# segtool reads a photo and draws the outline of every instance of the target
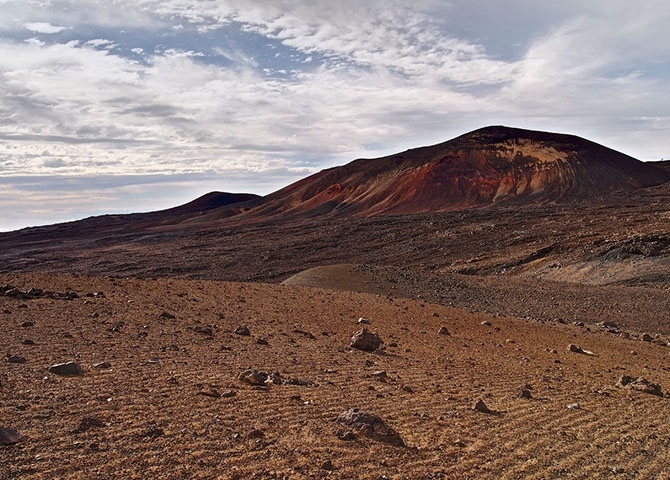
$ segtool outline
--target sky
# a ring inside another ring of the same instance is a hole
[[[0,0],[0,231],[67,221],[94,215],[158,210],[182,204],[210,191],[267,194],[315,172],[359,158],[372,158],[447,140],[485,125],[501,125],[576,134],[643,160],[670,159],[670,3],[665,0],[563,0],[555,3],[532,0],[265,0]]]

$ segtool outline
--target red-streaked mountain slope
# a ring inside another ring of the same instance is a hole
[[[280,214],[316,215],[331,213],[345,213],[366,215],[415,213],[453,210],[507,203],[511,204],[565,202],[595,198],[617,191],[631,190],[660,184],[670,180],[670,172],[577,136],[493,126],[480,129],[438,145],[420,148],[377,159],[358,159],[344,166],[327,169],[299,181],[265,197],[263,203],[248,213],[262,216]]]

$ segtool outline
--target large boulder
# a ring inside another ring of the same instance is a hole
[[[371,352],[376,350],[382,342],[380,337],[375,333],[371,333],[365,328],[355,332],[351,339],[350,347],[362,350]]]
[[[361,411],[356,408],[352,408],[343,412],[337,417],[336,421],[357,433],[373,439],[397,446],[406,446],[399,433],[389,426],[377,415],[370,413]]]
[[[622,375],[617,382],[617,386],[621,388],[626,388],[663,397],[663,393],[660,385],[654,383],[642,377],[635,378],[627,375]]]

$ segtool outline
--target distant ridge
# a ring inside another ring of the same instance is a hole
[[[190,202],[176,207],[161,211],[162,213],[179,215],[206,212],[221,207],[248,202],[252,202],[262,198],[258,195],[245,193],[230,193],[214,191],[206,194]]]
[[[651,163],[644,163],[629,156],[577,136],[498,126],[492,126],[476,130],[441,144],[414,149],[378,159],[360,159],[343,166],[324,170],[284,188],[264,198],[262,204],[247,213],[251,215],[292,215],[357,214],[361,215],[402,214],[455,210],[499,204],[516,205],[591,200],[618,191],[628,191],[660,184],[670,180],[670,172]]]

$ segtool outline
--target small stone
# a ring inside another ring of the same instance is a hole
[[[209,397],[214,398],[220,398],[221,394],[215,389],[211,387],[206,387],[202,389],[201,389],[198,394],[200,395]]]
[[[25,339],[23,342],[24,345],[35,345],[35,342],[31,339]]]
[[[663,393],[660,385],[654,383],[642,377],[635,378],[627,375],[622,375],[615,386],[622,388],[626,388],[662,397]]]
[[[256,342],[258,345],[262,345],[266,346],[270,344],[269,343],[268,340],[259,337],[256,341]]]
[[[529,399],[533,398],[532,397],[531,391],[527,389],[523,389],[520,393],[520,398]]]
[[[167,311],[163,311],[159,316],[160,318],[167,319],[175,319],[176,317],[175,315]]]
[[[213,332],[212,327],[199,325],[193,328],[194,332],[199,333],[208,337],[213,337]]]
[[[150,424],[144,432],[140,434],[140,437],[145,438],[156,438],[164,435],[164,433],[163,429],[154,424]]]
[[[235,334],[243,336],[250,336],[251,334],[249,329],[246,325],[242,325],[237,327],[234,331]]]
[[[108,369],[112,367],[111,363],[106,361],[102,362],[93,363],[92,368],[97,369]]]
[[[231,398],[237,395],[237,392],[232,390],[227,390],[223,392],[222,391],[221,396],[223,398]]]
[[[363,317],[362,317],[358,319],[357,323],[359,324],[363,324],[367,325],[371,323],[370,322],[367,318]]]
[[[26,363],[27,360],[24,356],[20,355],[9,355],[7,358],[7,362],[10,363],[14,363],[19,364]]]
[[[365,351],[371,352],[376,350],[381,343],[381,338],[375,333],[371,333],[365,327],[361,330],[355,332],[351,339],[350,347]]]
[[[370,377],[382,382],[386,382],[388,377],[387,372],[383,370],[379,370],[381,371],[376,371],[370,374]]]
[[[84,432],[92,428],[99,428],[104,426],[103,422],[97,418],[86,417],[81,420],[79,425],[72,433],[76,434]]]
[[[22,328],[27,328],[35,326],[35,322],[31,321],[26,321],[21,324]]]
[[[404,441],[396,431],[385,423],[379,416],[353,408],[343,412],[337,417],[336,421],[370,438],[397,446],[405,446]]]
[[[482,399],[478,399],[475,403],[472,408],[472,410],[477,411],[484,413],[492,413],[492,412]]]
[[[489,321],[484,321],[480,323],[482,324],[480,325],[485,326],[492,326],[492,323]]]
[[[581,407],[579,403],[572,403],[567,405],[567,408],[573,410],[577,410],[581,409]]]
[[[574,353],[584,353],[583,349],[579,346],[573,344],[569,344],[567,350]]]
[[[304,336],[310,339],[314,340],[317,338],[311,332],[300,329],[294,329],[293,332],[300,335]]]
[[[327,460],[321,464],[321,469],[329,471],[333,471],[334,470],[334,466],[331,460]]]
[[[335,435],[338,439],[345,441],[352,441],[356,439],[356,438],[355,434],[351,431],[337,431]]]
[[[644,333],[641,337],[641,340],[647,342],[651,342],[653,341],[653,337],[649,334],[648,333]]]
[[[251,385],[257,386],[264,385],[268,377],[266,373],[259,372],[253,369],[246,369],[238,375],[238,379],[242,381]]]
[[[49,372],[54,374],[61,375],[82,375],[83,371],[80,365],[75,362],[66,362],[64,363],[56,364],[49,367]]]
[[[280,373],[277,371],[271,372],[273,373],[268,374],[266,379],[264,383],[267,384],[281,385],[283,382]]]
[[[10,428],[0,428],[0,445],[13,445],[23,440],[24,438],[17,429]]]
[[[442,326],[441,326],[438,331],[438,334],[441,335],[450,336],[450,333],[446,327]]]

